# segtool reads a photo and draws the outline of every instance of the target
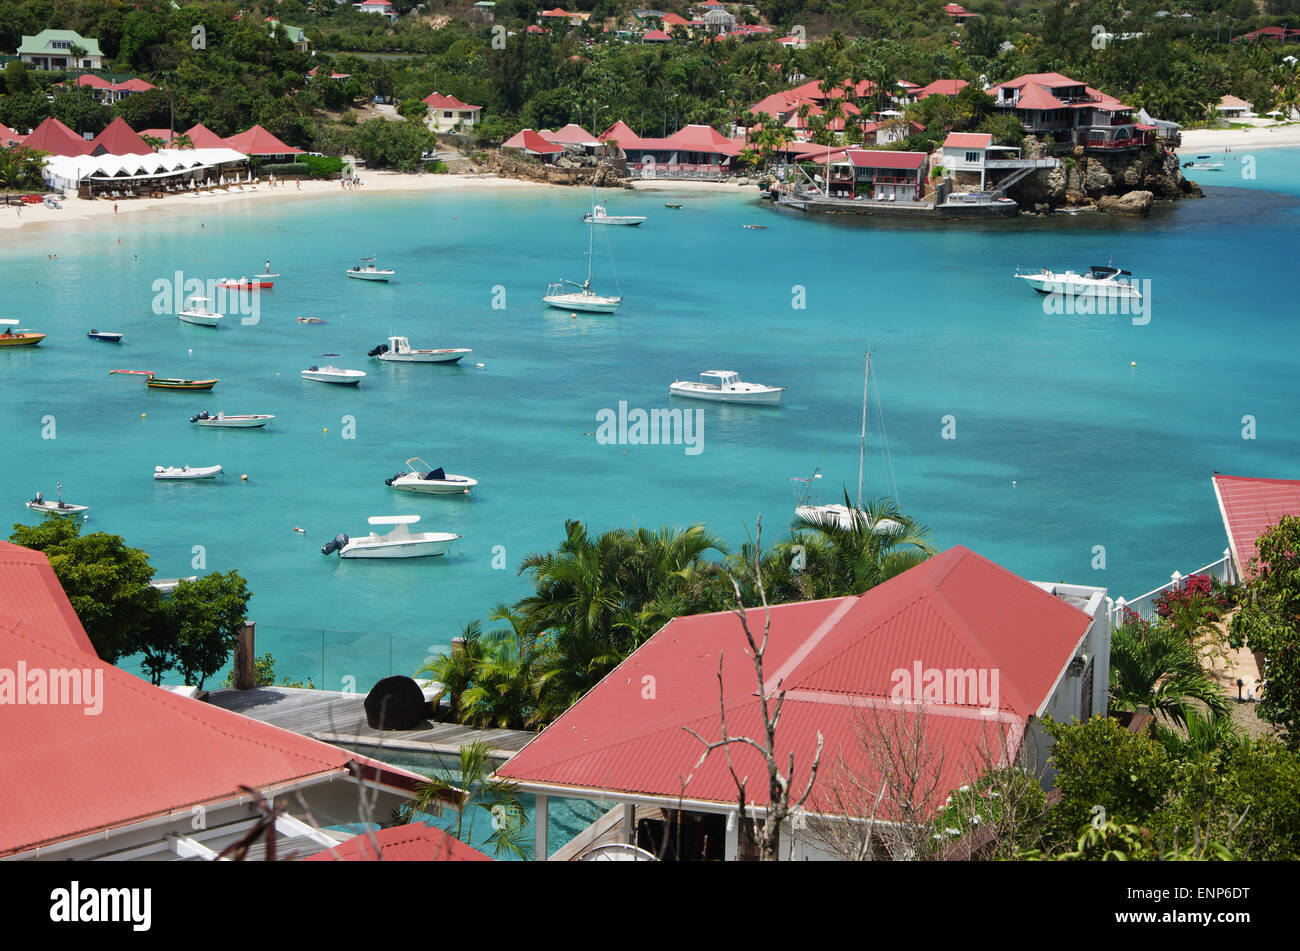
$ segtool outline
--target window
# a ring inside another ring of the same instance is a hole
[[[969,151],[965,153],[965,162],[968,164],[980,164],[980,153],[975,151]]]
[[[52,49],[66,50],[71,48],[71,42],[64,40],[53,40],[50,45]]]

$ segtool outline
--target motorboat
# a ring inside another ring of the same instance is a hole
[[[216,378],[203,380],[158,377],[154,371],[112,370],[110,374],[142,375],[146,377],[146,387],[153,388],[175,390],[210,391],[220,380]]]
[[[302,379],[344,385],[357,385],[366,375],[364,371],[339,368],[331,365],[323,366],[313,365],[301,372]]]
[[[709,370],[701,373],[699,381],[676,381],[669,386],[670,396],[675,396],[723,402],[762,405],[779,405],[785,388],[741,381],[738,373],[730,370]]]
[[[190,422],[206,428],[255,428],[262,427],[276,418],[274,415],[260,414],[236,415],[227,415],[221,412],[212,417],[205,411],[191,417]]]
[[[665,202],[664,205],[666,208],[673,209],[681,209],[683,204],[679,203],[675,203]]]
[[[856,526],[868,527],[874,533],[886,532],[900,527],[900,522],[886,518],[879,518],[873,522],[872,517],[863,506],[862,501],[866,454],[868,402],[871,356],[869,351],[865,356],[862,418],[860,440],[858,493],[856,505],[852,507],[843,503],[818,504],[814,502],[813,486],[822,478],[819,466],[809,478],[792,478],[791,482],[796,486],[797,502],[794,515],[802,522],[815,525],[835,526],[849,531]],[[883,444],[883,413],[877,413],[882,421],[881,439]],[[804,486],[802,494],[797,491],[799,484]],[[886,445],[885,454],[888,460],[888,450]],[[890,469],[892,479],[892,461]]]
[[[473,353],[472,349],[463,348],[443,349],[412,349],[407,338],[403,336],[390,336],[387,344],[382,344],[369,351],[368,355],[388,362],[431,363],[456,363]]]
[[[1200,171],[1215,171],[1223,169],[1225,163],[1221,162],[1187,162],[1183,167],[1191,170]]]
[[[208,298],[196,297],[190,299],[177,315],[180,320],[196,325],[215,328],[219,326],[223,318],[221,314],[213,312],[208,305],[212,302]]]
[[[585,215],[582,220],[593,224],[604,225],[612,225],[635,226],[642,224],[647,219],[643,216],[609,215],[605,206],[596,204],[591,211]]]
[[[594,244],[594,218],[590,215],[585,218],[589,225],[588,260],[588,273],[585,282],[581,285],[571,281],[560,281],[549,284],[543,303],[551,307],[562,310],[609,314],[617,310],[623,301],[622,296],[608,296],[596,294],[592,289],[592,264]],[[594,205],[595,189],[593,184],[593,207]]]
[[[31,330],[19,328],[19,320],[9,319],[2,319],[0,325],[3,329],[0,333],[0,347],[10,347],[31,346],[39,344],[45,338],[46,334]]]
[[[212,479],[223,472],[222,466],[193,467],[187,465],[178,467],[173,467],[156,466],[153,475],[154,480],[195,480]]]
[[[327,322],[325,319],[316,317],[307,316],[297,318],[297,322],[304,324],[323,324]]]
[[[622,296],[604,296],[595,294],[591,289],[591,282],[589,278],[582,286],[570,281],[555,282],[549,285],[543,302],[549,306],[561,310],[580,311],[594,313],[614,313],[623,301]],[[565,290],[570,286],[579,289],[575,291]]]
[[[88,332],[87,337],[94,340],[118,343],[122,341],[123,334],[116,332],[99,331],[93,328]]]
[[[57,486],[57,500],[48,500],[44,498],[42,493],[38,491],[34,498],[25,503],[28,509],[50,516],[70,516],[86,512],[90,506],[75,504],[63,501],[61,497],[61,481]]]
[[[395,489],[422,494],[467,494],[478,485],[477,480],[465,476],[446,473],[442,467],[433,468],[417,456],[406,461],[407,471],[398,473],[391,478],[385,480],[385,484]]]
[[[366,537],[353,538],[341,533],[321,548],[322,554],[338,553],[340,558],[401,558],[444,555],[460,536],[455,534],[436,532],[411,532],[408,527],[420,521],[420,515],[395,515],[391,516],[373,516],[367,519],[371,526],[393,526],[392,530],[382,535],[372,530]]]
[[[268,276],[258,276],[254,278],[241,277],[237,279],[223,279],[217,282],[216,287],[224,289],[247,290],[271,289],[274,281],[263,279]]]
[[[354,266],[345,273],[349,278],[361,280],[387,282],[395,275],[395,271],[391,269],[377,269],[374,256],[361,258],[363,264]]]
[[[1073,296],[1093,296],[1120,299],[1141,299],[1141,294],[1136,285],[1125,278],[1131,277],[1131,272],[1108,266],[1092,266],[1086,273],[1080,274],[1069,270],[1059,273],[1044,269],[1035,273],[1021,274],[1018,269],[1014,277],[1027,281],[1034,290],[1042,294],[1059,294]]]

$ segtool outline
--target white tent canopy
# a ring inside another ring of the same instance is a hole
[[[192,171],[217,170],[226,165],[245,162],[248,156],[230,148],[211,148],[207,149],[162,149],[146,155],[52,156],[46,160],[44,174],[45,181],[56,188],[75,189],[85,180],[101,181],[117,179],[166,177]]]

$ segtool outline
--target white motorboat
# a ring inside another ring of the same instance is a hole
[[[851,507],[843,503],[817,504],[811,501],[813,484],[822,478],[819,466],[810,478],[791,478],[792,484],[804,486],[804,491],[797,501],[795,516],[802,521],[818,525],[834,525],[844,529],[851,529],[857,524],[868,527],[875,533],[890,531],[901,525],[895,520],[884,518],[872,522],[872,518],[862,504],[862,498],[866,452],[867,408],[870,377],[871,353],[865,355],[862,420],[861,424],[858,489],[856,506]],[[881,413],[882,439],[883,444],[883,417]],[[888,460],[888,450],[886,445],[885,454]],[[890,471],[892,480],[892,461]]]
[[[1142,295],[1135,284],[1125,279],[1131,276],[1131,272],[1108,266],[1093,266],[1084,275],[1069,270],[1059,273],[1044,269],[1036,273],[1022,274],[1017,270],[1015,277],[1027,281],[1031,287],[1039,293],[1075,296],[1092,296],[1115,299],[1140,299]]]
[[[669,386],[670,395],[675,396],[724,402],[763,405],[779,405],[785,388],[741,381],[737,372],[729,370],[710,370],[701,373],[699,381],[676,381]]]
[[[212,417],[205,411],[191,417],[190,421],[206,428],[255,428],[264,426],[276,417],[272,415],[262,414],[240,415],[227,415],[221,412]]]
[[[1224,167],[1224,162],[1194,162],[1190,162],[1184,163],[1183,167],[1188,169],[1201,171],[1220,170]]]
[[[436,349],[412,349],[406,336],[390,336],[387,344],[381,344],[370,351],[368,355],[390,362],[431,363],[456,363],[473,353],[472,349],[464,348]]]
[[[593,224],[606,225],[636,226],[641,224],[647,219],[643,216],[609,215],[605,206],[596,204],[591,211],[585,215],[582,220]]]
[[[585,219],[589,224],[588,261],[588,273],[585,282],[581,285],[571,281],[559,281],[550,284],[542,302],[548,306],[562,310],[609,314],[617,310],[623,301],[622,296],[608,296],[596,294],[592,289],[592,263],[594,243],[594,216],[588,215]],[[593,184],[593,206],[595,189]]]
[[[395,275],[395,271],[391,269],[380,269],[376,266],[374,256],[361,258],[363,264],[354,266],[345,273],[349,278],[361,280],[387,282]]]
[[[179,467],[170,467],[156,466],[152,477],[156,480],[192,480],[213,479],[223,471],[221,466],[191,467],[187,465]]]
[[[201,326],[217,328],[224,317],[220,314],[215,312],[208,306],[211,302],[209,298],[196,297],[190,299],[184,308],[178,312],[178,318],[182,321]]]
[[[32,500],[25,503],[28,509],[50,516],[63,516],[80,514],[88,510],[89,506],[70,503],[61,500],[61,483],[57,483],[57,500],[46,500],[39,491]]]
[[[467,494],[478,484],[476,479],[460,475],[446,473],[442,467],[433,468],[417,456],[406,461],[407,471],[398,473],[391,478],[385,480],[385,484],[395,489],[423,494]]]
[[[341,558],[400,558],[443,555],[460,536],[455,534],[435,532],[411,532],[408,526],[420,521],[420,515],[396,515],[392,516],[372,516],[367,520],[371,526],[390,525],[394,528],[383,536],[372,530],[367,537],[353,538],[341,533],[321,548],[322,553],[327,555],[337,551]]]
[[[314,365],[300,372],[303,379],[343,385],[357,385],[366,375],[364,371],[340,368],[332,366],[318,366]]]

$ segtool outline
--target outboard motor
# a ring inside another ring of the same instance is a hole
[[[322,554],[327,555],[340,550],[349,543],[349,539],[348,535],[341,533],[321,548]]]
[[[211,418],[207,411],[202,411],[196,415],[190,418],[190,422],[194,423],[200,420],[206,420]]]
[[[387,486],[392,486],[396,480],[402,477],[407,474],[404,472],[397,472],[394,476],[384,481]]]
[[[368,356],[375,357],[381,354],[388,352],[390,348],[387,344],[380,344],[368,352]]]

